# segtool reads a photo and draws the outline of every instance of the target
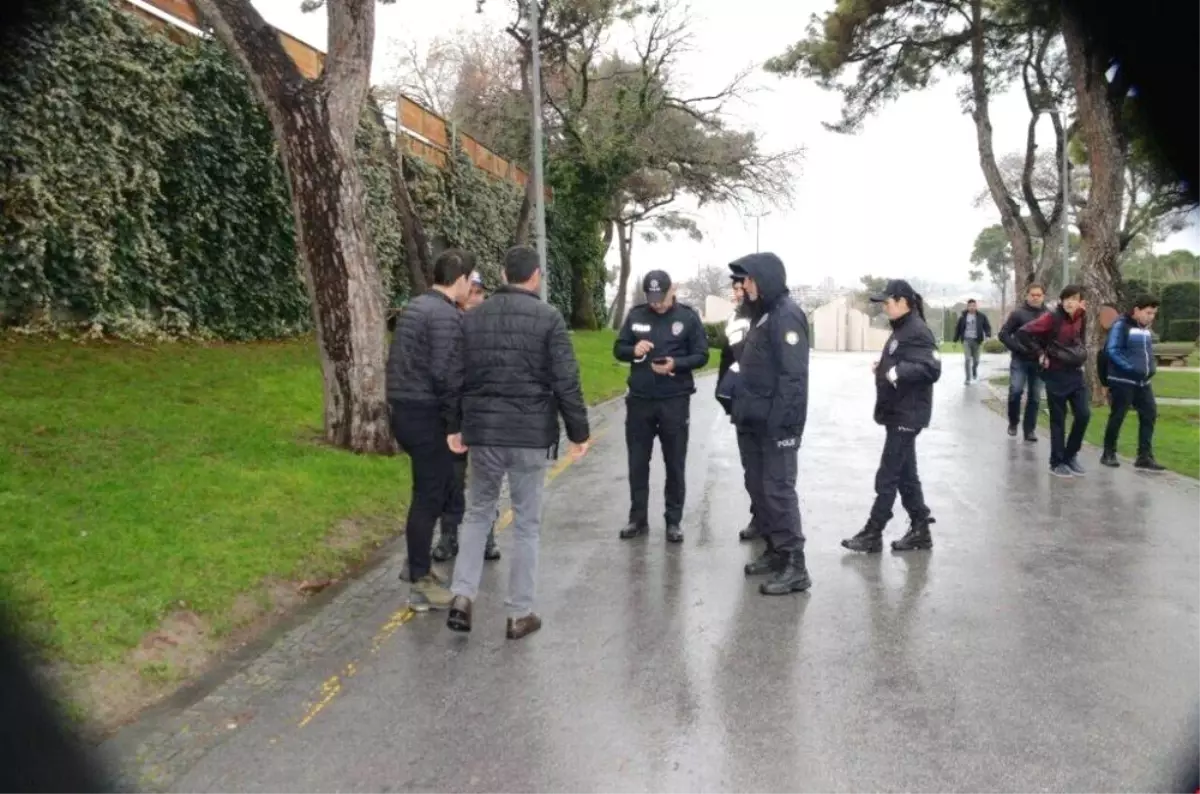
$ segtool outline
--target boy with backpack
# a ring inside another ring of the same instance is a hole
[[[1043,369],[1050,416],[1051,447],[1050,470],[1053,476],[1068,478],[1087,474],[1077,458],[1090,417],[1090,400],[1083,373],[1087,355],[1085,343],[1086,309],[1082,286],[1070,285],[1061,291],[1059,307],[1020,327],[1016,335],[1021,346],[1036,356]],[[1070,434],[1066,434],[1066,409],[1069,404],[1074,418]]]
[[[1150,295],[1141,295],[1135,299],[1132,310],[1116,319],[1109,331],[1104,348],[1097,357],[1098,374],[1102,383],[1110,390],[1111,409],[1104,437],[1104,449],[1101,460],[1102,465],[1114,468],[1119,466],[1116,456],[1116,447],[1124,419],[1131,405],[1137,412],[1139,425],[1137,455],[1134,465],[1137,470],[1156,473],[1166,469],[1154,460],[1152,448],[1153,435],[1157,412],[1151,381],[1156,370],[1151,329],[1157,313],[1158,299]]]

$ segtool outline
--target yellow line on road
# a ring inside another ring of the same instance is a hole
[[[351,660],[341,672],[330,677],[323,682],[317,699],[310,704],[297,727],[302,728],[307,725],[342,692],[344,682],[357,672],[356,663]],[[392,614],[382,625],[372,638],[369,655],[375,655],[396,631],[415,617],[417,613],[407,606]],[[575,461],[567,455],[557,461],[547,474],[546,485],[550,484]],[[497,520],[495,530],[499,532],[508,527],[514,518],[510,507],[504,511]],[[593,434],[592,439],[593,445],[606,431],[602,430]]]

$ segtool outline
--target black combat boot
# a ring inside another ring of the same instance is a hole
[[[883,525],[873,520],[869,520],[864,528],[857,534],[851,538],[842,540],[841,545],[846,549],[857,552],[874,553],[880,553],[883,548],[882,539]]]
[[[757,526],[753,520],[746,526],[746,527],[740,530],[738,536],[740,541],[748,541],[756,539],[761,536]]]
[[[649,530],[648,524],[642,523],[630,522],[620,530],[619,535],[620,539],[630,539],[648,534]]]
[[[744,572],[746,576],[759,576],[777,572],[785,567],[787,561],[786,556],[775,550],[768,539],[766,548],[761,555],[744,566]]]
[[[928,550],[933,547],[929,526],[936,521],[931,518],[927,517],[919,520],[912,520],[909,529],[901,539],[891,542],[892,550],[898,552],[918,550]]]
[[[679,524],[673,523],[667,524],[665,536],[668,543],[682,543],[684,539],[684,534]]]
[[[501,553],[496,543],[494,528],[489,531],[484,552],[484,559],[487,561],[495,561],[501,559]]]
[[[434,547],[430,553],[434,561],[443,562],[456,557],[459,551],[458,536],[458,527],[453,525],[442,527],[437,544]]]
[[[764,595],[784,595],[808,590],[811,586],[811,580],[806,568],[804,551],[794,551],[784,556],[785,564],[781,570],[777,571],[773,577],[760,585],[760,593]]]

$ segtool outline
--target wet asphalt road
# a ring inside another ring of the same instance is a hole
[[[623,543],[615,536],[628,510],[620,403],[591,455],[561,473],[550,488],[543,533],[539,601],[544,630],[518,643],[504,639],[503,591],[508,562],[488,568],[470,636],[451,634],[438,614],[405,620],[405,588],[393,579],[400,560],[348,594],[358,612],[335,602],[298,632],[321,633],[323,623],[351,621],[316,651],[292,652],[272,684],[237,706],[252,717],[192,752],[175,750],[168,785],[182,791],[543,791],[1159,790],[1171,787],[1194,728],[1200,665],[1198,631],[1199,491],[1194,481],[1100,469],[1096,449],[1085,449],[1088,478],[1053,482],[1047,473],[1048,438],[1032,446],[1006,437],[1004,421],[981,403],[988,387],[961,385],[961,361],[948,356],[931,427],[918,441],[921,472],[937,522],[932,553],[854,556],[838,546],[864,522],[884,433],[871,422],[870,356],[814,354],[809,422],[802,448],[800,490],[814,588],[806,595],[765,599],[740,569],[753,550],[735,537],[748,516],[734,438],[705,381],[693,405],[684,546],[668,547],[659,517],[651,537]],[[194,720],[167,730],[178,747],[204,733]],[[661,513],[662,468],[655,462],[651,513]],[[905,530],[896,518],[887,539]]]

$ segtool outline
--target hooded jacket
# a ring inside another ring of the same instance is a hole
[[[809,329],[806,314],[789,296],[784,265],[777,255],[769,253],[747,255],[733,264],[743,269],[757,286],[759,314],[747,334],[738,364],[741,380],[732,394],[734,423],[740,429],[763,434],[775,440],[798,439],[802,436],[807,416],[809,348]]]

